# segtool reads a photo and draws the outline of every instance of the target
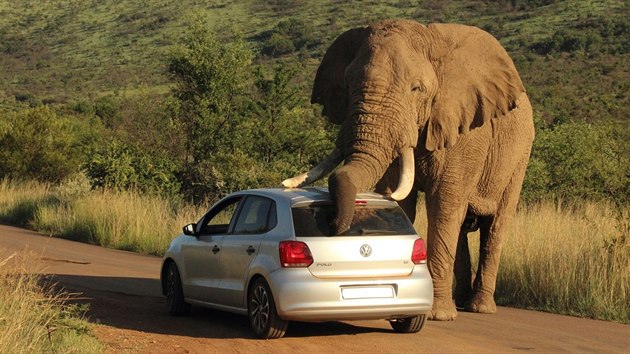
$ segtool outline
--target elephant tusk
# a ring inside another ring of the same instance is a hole
[[[411,191],[413,186],[415,169],[414,166],[414,159],[413,148],[410,147],[403,149],[399,152],[400,158],[400,176],[398,186],[396,190],[389,196],[396,201],[402,200],[408,196]]]
[[[339,165],[343,159],[343,157],[339,149],[334,149],[331,154],[314,167],[309,172],[287,179],[282,182],[283,187],[288,188],[297,188],[305,186],[315,182],[334,170]]]

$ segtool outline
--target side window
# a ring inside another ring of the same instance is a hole
[[[245,201],[241,211],[236,222],[233,233],[236,234],[256,234],[266,232],[276,226],[276,209],[275,202],[267,198],[256,196],[249,196]]]
[[[225,201],[210,211],[202,220],[199,232],[201,234],[223,234],[227,233],[231,221],[238,207],[241,197],[237,197]]]

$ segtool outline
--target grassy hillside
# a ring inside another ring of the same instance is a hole
[[[153,0],[61,0],[57,1],[1,0],[0,5],[0,98],[6,108],[16,101],[35,103],[65,102],[115,93],[165,92],[168,81],[164,74],[164,57],[168,47],[177,43],[190,20],[196,16],[208,18],[218,33],[227,33],[227,28],[236,28],[254,47],[264,50],[279,22],[291,19],[308,31],[308,43],[298,50],[280,56],[285,60],[295,58],[308,66],[304,76],[309,82],[322,53],[335,36],[349,28],[366,24],[378,19],[397,17],[412,18],[422,22],[458,22],[481,26],[497,36],[513,55],[535,101],[549,120],[554,120],[559,113],[576,114],[574,105],[589,105],[595,109],[577,109],[584,119],[590,114],[609,114],[620,119],[627,117],[629,72],[628,29],[614,29],[608,38],[600,38],[604,22],[613,27],[625,23],[629,7],[620,0],[594,1],[588,0],[487,1],[395,1],[386,3],[379,1],[318,1],[296,0],[239,1]],[[551,38],[559,31],[598,32],[597,48],[559,51],[544,54],[535,48]],[[261,54],[260,61],[268,63],[279,59]],[[610,50],[619,43],[625,43],[625,50]],[[563,97],[560,103],[554,96],[561,92]],[[594,78],[598,87],[592,85]]]
[[[411,18],[423,23],[454,22],[479,26],[497,37],[513,57],[534,105],[537,134],[523,192],[525,199],[547,199],[564,196],[594,199],[611,198],[622,204],[630,201],[630,21],[630,3],[619,0],[483,0],[318,1],[296,0],[224,0],[210,1],[188,0],[60,0],[54,1],[0,0],[0,177],[27,178],[56,182],[74,173],[87,172],[94,185],[118,188],[139,187],[148,180],[161,187],[166,184],[194,195],[208,194],[192,187],[200,184],[219,194],[238,188],[277,184],[281,179],[310,167],[329,151],[336,132],[319,117],[319,110],[307,103],[314,73],[327,47],[342,31],[386,18]],[[184,101],[171,89],[185,81],[170,67],[175,56],[186,61],[191,29],[201,23],[213,33],[198,38],[214,38],[196,49],[209,50],[200,56],[210,65],[192,72],[206,76],[205,81],[217,80],[210,68],[230,55],[213,55],[243,41],[247,59],[240,70],[243,78],[235,81],[224,67],[216,72],[226,74],[217,90],[202,89],[196,96],[219,100],[197,111],[182,111],[198,104]],[[239,166],[232,171],[213,169],[215,165]],[[258,154],[260,143],[269,147],[263,157]],[[239,92],[230,92],[230,82],[242,86]],[[41,139],[42,124],[51,138]],[[187,125],[186,116],[199,120]],[[288,63],[282,70],[278,63]]]
[[[329,37],[346,28],[348,22],[365,23],[363,12],[401,16],[405,13],[396,7],[375,5],[378,1],[359,8],[350,4],[315,1],[200,1],[186,0],[179,2],[161,0],[137,1],[126,0],[60,1],[46,2],[18,0],[14,2],[4,1],[0,5],[0,42],[2,46],[0,61],[4,69],[0,77],[5,97],[30,94],[42,99],[61,101],[88,93],[97,95],[120,90],[134,90],[145,85],[157,90],[166,82],[163,73],[165,49],[177,42],[190,19],[195,16],[207,17],[219,33],[227,27],[235,27],[254,43],[275,27],[277,22],[289,16],[298,18],[312,24],[323,43],[327,43]],[[333,15],[342,15],[338,21],[332,20]]]

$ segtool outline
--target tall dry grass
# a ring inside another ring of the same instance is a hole
[[[496,297],[499,304],[539,309],[547,311],[630,323],[630,235],[629,209],[620,210],[609,203],[585,202],[579,203],[558,203],[544,202],[528,205],[521,205],[514,219],[504,246],[498,280]],[[18,183],[3,181],[0,185],[0,221],[26,226],[56,235],[106,246],[159,255],[163,253],[172,238],[180,232],[183,225],[195,221],[205,212],[205,208],[186,206],[179,201],[166,200],[133,192],[91,191],[81,183],[71,182],[55,187],[34,183]],[[416,226],[422,235],[426,229],[425,207],[420,202]],[[471,252],[476,257],[479,237],[476,233],[468,235]]]
[[[500,303],[588,317],[630,323],[630,232],[628,220],[629,210],[620,210],[609,203],[584,202],[567,204],[546,202],[522,207],[515,217],[509,237],[504,247],[497,287],[497,296]]]
[[[168,200],[153,196],[147,196],[136,192],[98,191],[89,191],[89,186],[84,186],[82,182],[72,181],[60,186],[52,186],[30,182],[25,183],[2,181],[0,185],[0,221],[30,228],[46,233],[66,238],[113,248],[129,250],[147,254],[159,255],[163,254],[174,236],[180,232],[183,225],[196,221],[206,211],[202,208],[189,206],[179,201]]]
[[[621,210],[610,203],[585,201],[579,203],[543,202],[520,206],[513,220],[503,247],[495,298],[499,304],[600,319],[630,323],[630,209]],[[478,260],[479,233],[475,232],[468,236],[474,266]],[[418,220],[415,225],[421,234],[426,232],[426,211],[421,202],[418,209]]]
[[[155,197],[145,196],[138,193],[106,191],[95,192],[52,206],[43,207],[35,214],[34,225],[40,230],[72,239],[96,244],[108,247],[129,250],[147,254],[162,255],[175,235],[180,232],[183,225],[197,220],[203,213],[195,208],[185,206]]]
[[[28,272],[24,266],[31,260],[14,255],[0,255],[0,353],[96,353],[102,351],[99,343],[90,333],[89,324],[81,318],[83,309],[75,305],[68,305],[68,294],[60,293],[40,284],[38,276]]]

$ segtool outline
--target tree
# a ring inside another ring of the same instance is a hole
[[[249,67],[253,58],[253,54],[241,37],[226,41],[210,31],[206,21],[197,18],[185,36],[181,45],[175,47],[169,55],[167,64],[168,72],[176,83],[172,93],[179,103],[176,117],[186,137],[185,156],[181,157],[184,165],[183,180],[183,188],[190,193],[197,194],[212,193],[211,178],[204,166],[212,162],[213,157],[222,152],[234,150],[239,144],[231,137],[241,119],[242,100],[247,89],[250,76]]]
[[[257,68],[255,83],[256,92],[251,105],[253,141],[256,145],[251,149],[259,156],[259,160],[268,165],[278,173],[278,181],[307,169],[332,150],[333,137],[327,129],[324,119],[315,116],[311,108],[302,96],[303,89],[292,83],[298,71],[297,67],[284,64],[280,64],[275,67],[271,78],[267,78],[262,67]]]
[[[256,140],[261,143],[260,149],[257,150],[261,156],[262,160],[268,163],[279,158],[280,153],[287,149],[283,148],[285,144],[290,144],[287,134],[290,134],[293,127],[292,121],[296,119],[296,109],[301,105],[300,89],[290,84],[296,73],[297,69],[281,64],[275,68],[273,79],[266,78],[262,67],[258,67],[255,82],[257,96],[252,103],[252,112],[257,120],[257,128],[255,132]]]

